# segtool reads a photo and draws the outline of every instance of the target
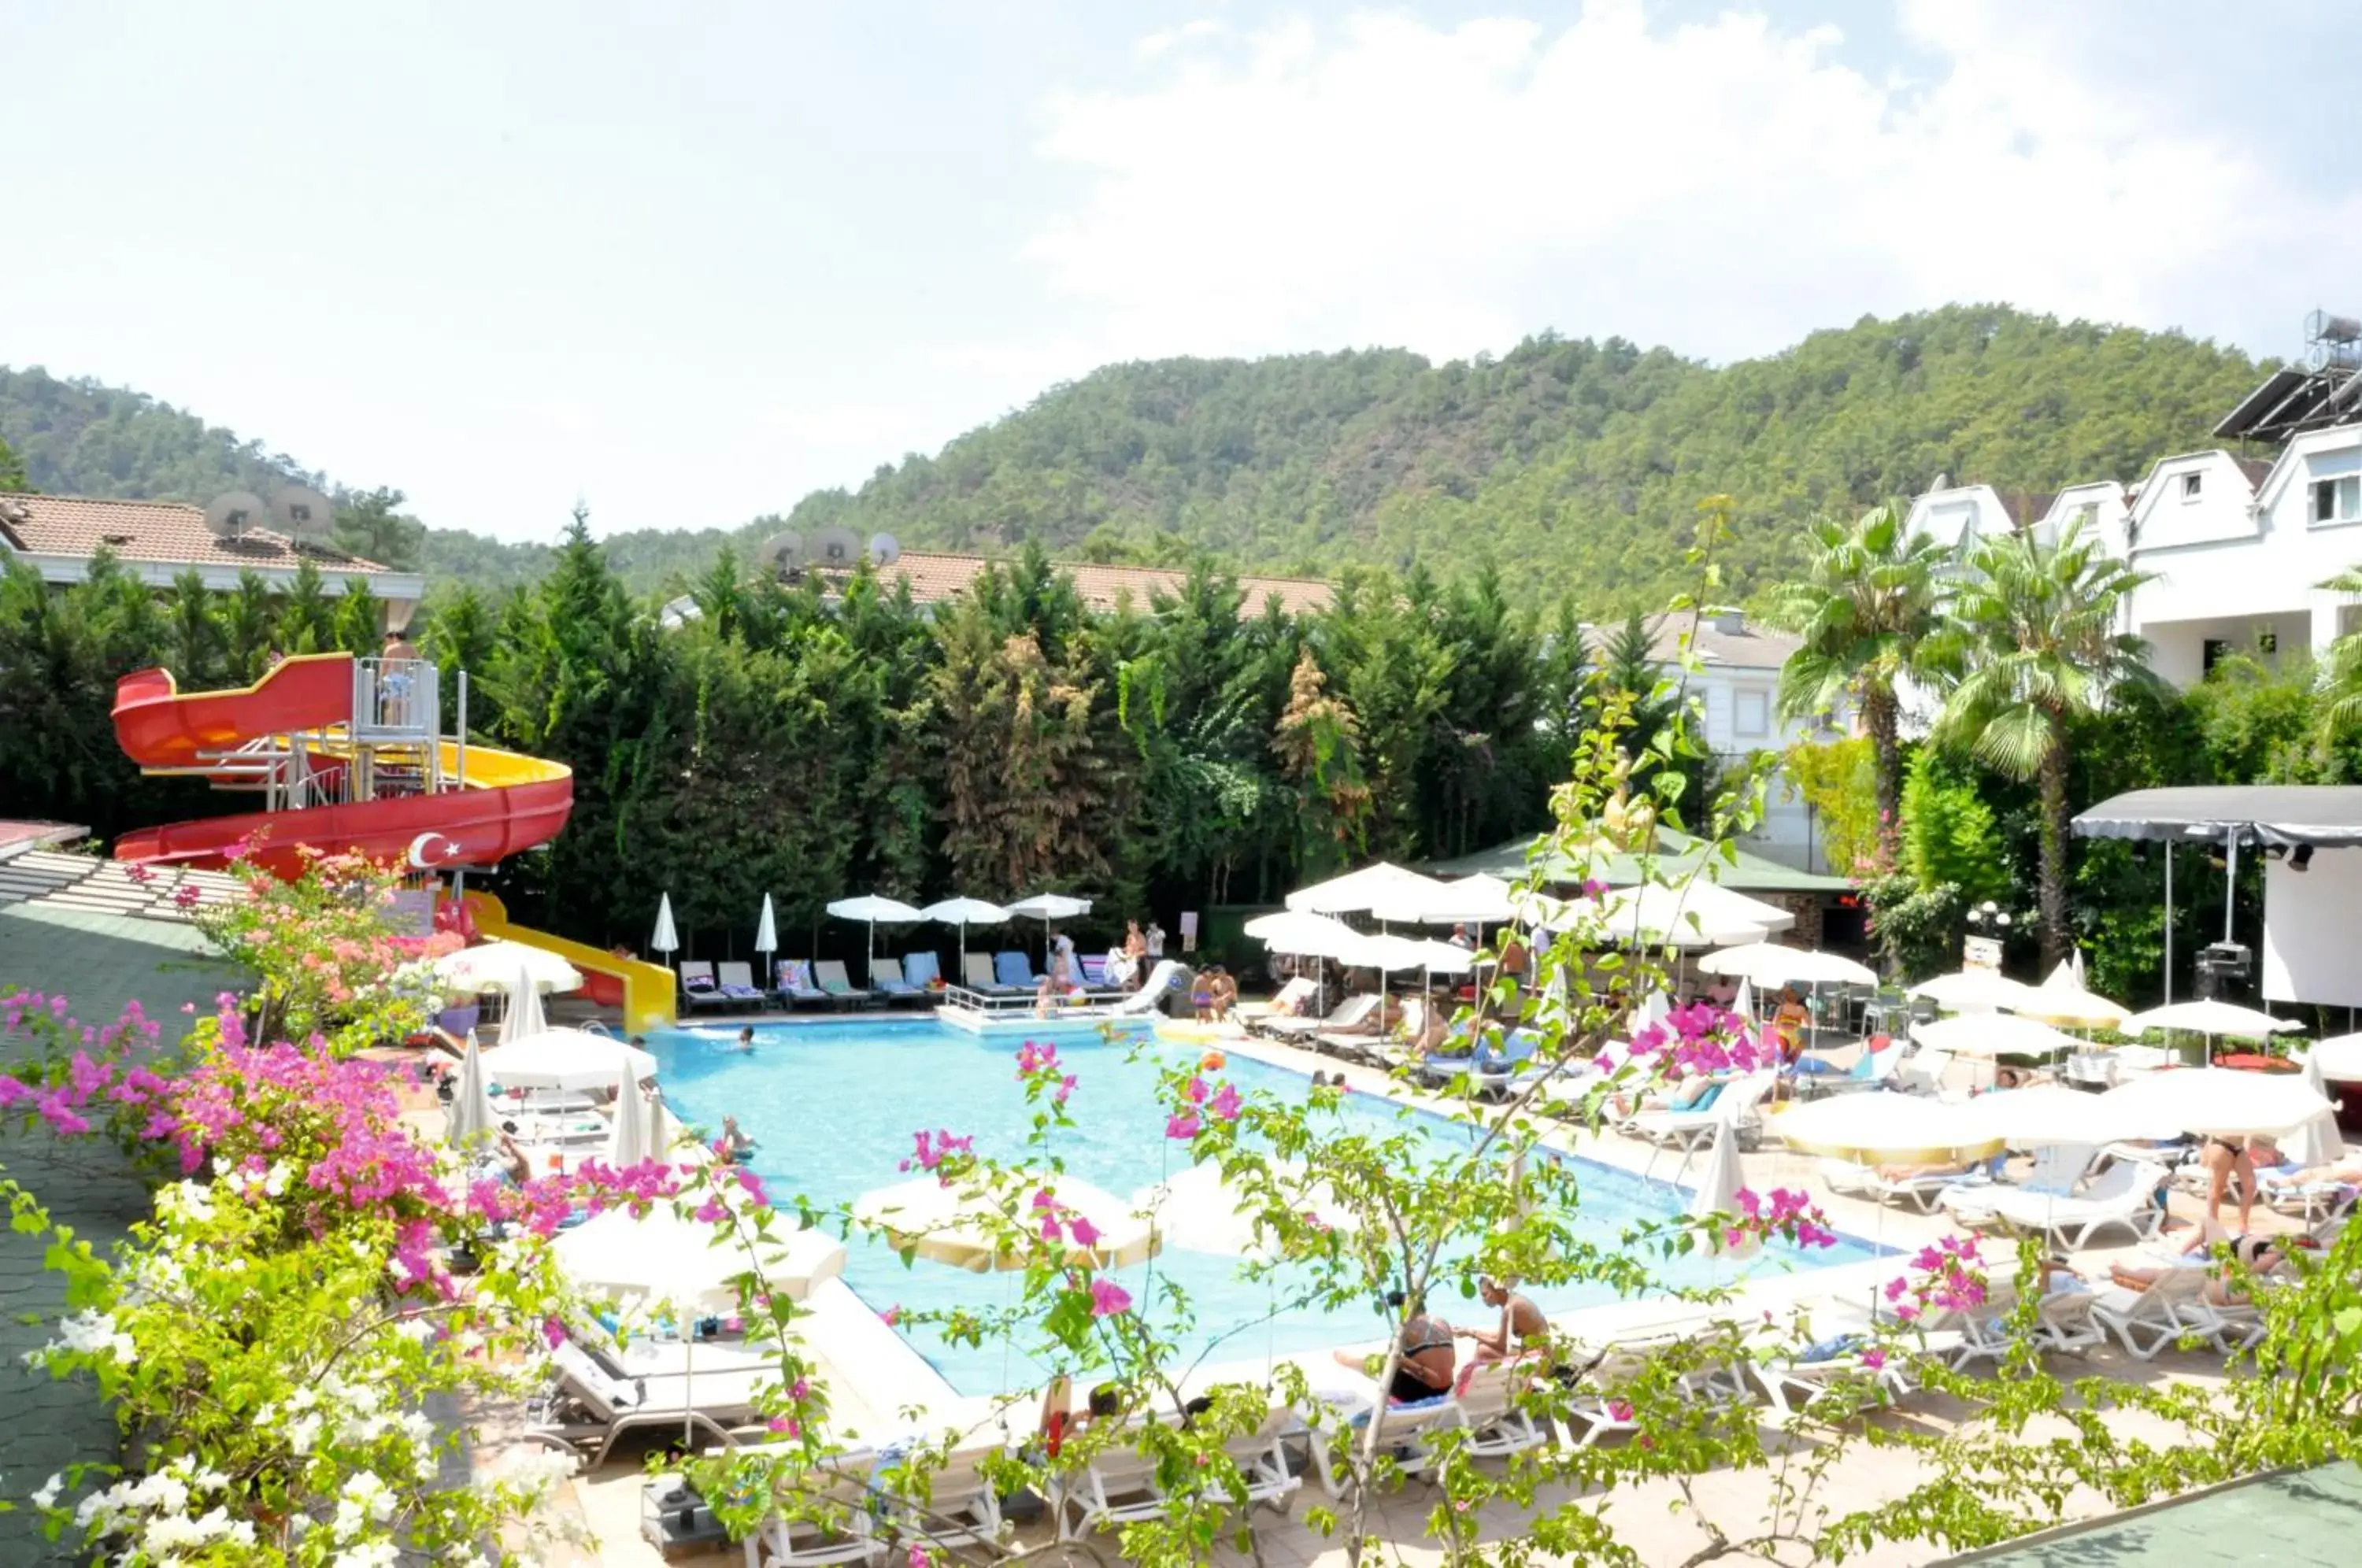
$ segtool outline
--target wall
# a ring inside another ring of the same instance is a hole
[[[2267,863],[2265,878],[2265,932],[2258,960],[2260,996],[2268,1000],[2362,1008],[2362,966],[2354,963],[2354,933],[2362,928],[2362,850],[2316,851],[2306,872],[2292,872],[2284,861]]]

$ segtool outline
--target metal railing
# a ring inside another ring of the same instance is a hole
[[[430,742],[440,737],[439,677],[436,665],[425,659],[356,658],[355,662],[352,733],[357,741],[402,740]]]

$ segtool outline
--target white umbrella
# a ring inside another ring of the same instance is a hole
[[[608,1164],[617,1171],[642,1164],[657,1155],[653,1109],[634,1077],[622,1077],[617,1081],[608,1155]]]
[[[1162,1247],[1237,1257],[1268,1258],[1275,1255],[1269,1234],[1254,1222],[1262,1208],[1224,1180],[1220,1165],[1210,1162],[1195,1165],[1135,1195],[1134,1207],[1148,1217]],[[1331,1229],[1347,1229],[1356,1222],[1327,1182],[1310,1178],[1301,1165],[1280,1161],[1272,1171],[1286,1198],[1288,1208]]]
[[[2090,1029],[2118,1029],[2129,1015],[2131,1010],[2085,988],[2080,951],[2071,961],[2058,966],[2040,987],[2034,988],[2029,996],[2014,1006],[2018,1015],[2058,1026]]]
[[[1008,911],[1012,917],[1039,918],[1044,924],[1044,966],[1048,966],[1051,923],[1056,921],[1077,918],[1089,912],[1092,907],[1090,900],[1054,892],[1043,892],[1016,901],[1008,906]]]
[[[2070,1053],[2081,1048],[2083,1042],[2041,1022],[2010,1014],[1972,1012],[1913,1025],[1912,1035],[1922,1046],[1961,1055],[1993,1057],[2004,1055],[2047,1055]]]
[[[1475,925],[1507,923],[1518,918],[1519,904],[1511,883],[1488,875],[1480,874],[1428,887],[1403,881],[1381,893],[1368,912],[1388,923],[1463,924]]]
[[[982,900],[966,897],[954,897],[927,906],[920,911],[924,919],[940,923],[951,923],[958,925],[962,978],[959,983],[966,984],[966,930],[969,924],[998,924],[1006,922],[1010,917],[1010,910]]]
[[[1742,977],[1731,1005],[1731,1010],[1744,1019],[1752,1021],[1755,1013],[1756,1000],[1752,978]]]
[[[1800,1151],[1867,1165],[1886,1163],[1928,1165],[1986,1157],[1998,1150],[2001,1142],[1966,1119],[1965,1108],[1916,1096],[1880,1092],[1841,1096],[1792,1106],[1765,1118],[1765,1130]]]
[[[1385,1027],[1385,993],[1382,979],[1387,973],[1427,968],[1430,944],[1401,936],[1383,934],[1359,936],[1357,944],[1346,953],[1331,955],[1351,965],[1375,969],[1382,977],[1377,1023],[1382,1033]]]
[[[2301,1032],[2303,1026],[2297,1021],[2279,1019],[2263,1011],[2217,1000],[2198,1000],[2168,1005],[2128,1015],[2120,1025],[2121,1032],[2136,1034],[2151,1030],[2180,1030],[2212,1037],[2217,1036],[2260,1041],[2280,1032]]]
[[[868,965],[874,974],[876,925],[879,922],[899,923],[917,922],[924,918],[918,909],[892,899],[875,894],[839,900],[827,904],[826,911],[833,917],[866,923],[867,929],[866,949]]]
[[[2333,1108],[2325,1098],[2294,1074],[2265,1074],[2212,1067],[2162,1070],[2110,1089],[2100,1097],[2119,1125],[2134,1127],[2146,1136],[2163,1137],[2183,1132],[2225,1138],[2286,1136]]]
[[[1701,1171],[1687,1213],[1693,1218],[1705,1219],[1716,1215],[1733,1215],[1739,1210],[1738,1193],[1745,1182],[1735,1132],[1728,1120],[1718,1121],[1705,1164]],[[1724,1235],[1716,1231],[1709,1243],[1711,1252],[1741,1255],[1755,1249],[1752,1237],[1743,1237],[1738,1247],[1729,1247]]]
[[[2301,1167],[2323,1165],[2339,1157],[2345,1149],[2334,1108],[2307,1122],[2278,1143],[2282,1154]],[[2299,1077],[2309,1088],[2334,1105],[2316,1050],[2306,1053]]]
[[[2035,1003],[2035,988],[1990,969],[1963,969],[1930,978],[1909,988],[1908,995],[1928,999],[1951,1010],[1996,1009],[2018,1010]]]
[[[1762,941],[1710,953],[1696,962],[1703,972],[1742,977],[1765,986],[1836,984],[1873,985],[1877,978],[1874,971],[1860,964],[1834,954],[1792,948]]]
[[[1421,900],[1446,898],[1451,885],[1388,863],[1380,862],[1287,894],[1285,901],[1288,910],[1330,914],[1373,911],[1376,904],[1411,894]]]
[[[926,1176],[864,1193],[855,1203],[854,1218],[881,1229],[895,1249],[977,1273],[1026,1266],[1024,1255],[1001,1249],[997,1220],[1007,1218],[991,1193],[975,1187],[944,1187],[937,1177]],[[1117,1268],[1145,1261],[1155,1253],[1158,1242],[1148,1222],[1120,1199],[1080,1179],[1056,1174],[1037,1179],[1032,1190],[1050,1192],[1060,1211],[1082,1215],[1098,1234],[1091,1245],[1065,1242],[1066,1262],[1085,1268]],[[1015,1222],[1031,1230],[1041,1218],[1021,1198]]]
[[[482,1066],[489,1077],[506,1088],[581,1090],[613,1086],[621,1078],[633,1083],[655,1075],[658,1067],[654,1056],[610,1036],[569,1029],[552,1029],[513,1043],[504,1043],[483,1055]]]
[[[1763,944],[1771,932],[1794,926],[1794,914],[1708,882],[1694,880],[1677,885],[1652,884],[1612,889],[1595,900],[1580,900],[1572,911],[1578,917],[1595,919],[1618,943],[1695,948]]]
[[[507,1004],[497,1037],[497,1043],[503,1046],[546,1032],[548,1027],[541,1003],[539,991],[521,967],[513,977],[508,988]]]
[[[2074,1144],[2099,1144],[2144,1135],[2139,1126],[2124,1116],[2121,1105],[2110,1104],[2106,1097],[2080,1091],[2054,1084],[2044,1084],[1980,1095],[1959,1108],[1969,1127],[2016,1148]]]
[[[1299,956],[1324,957],[1354,961],[1367,937],[1330,916],[1307,911],[1285,911],[1254,918],[1242,928],[1246,935],[1264,942],[1272,951]]]
[[[767,957],[777,952],[778,944],[774,907],[771,895],[767,891],[764,896],[753,949]]]
[[[657,918],[649,944],[651,951],[669,955],[678,950],[679,945],[669,900],[668,891],[661,894]]]
[[[449,1143],[461,1147],[490,1136],[496,1126],[496,1116],[488,1095],[481,1056],[474,1031],[469,1032],[453,1099],[446,1119]]]
[[[510,941],[494,941],[470,946],[434,960],[430,970],[446,991],[464,993],[513,989],[521,972],[537,990],[563,993],[579,988],[583,983],[581,975],[561,956],[542,948]]]
[[[2323,1039],[2315,1043],[2308,1055],[2310,1063],[2316,1066],[2325,1079],[2339,1081],[2362,1081],[2362,1033],[2350,1033]]]

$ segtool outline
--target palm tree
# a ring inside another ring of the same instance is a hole
[[[1793,721],[1815,722],[1850,700],[1873,746],[1879,849],[1890,864],[1899,852],[1902,770],[1898,684],[1913,677],[1931,678],[1946,550],[1938,541],[1909,532],[1906,502],[1895,502],[1875,508],[1849,526],[1823,517],[1810,525],[1813,549],[1803,580],[1787,584],[1773,601],[1772,621],[1804,639],[1783,666],[1776,701],[1782,717]]]
[[[2011,778],[2038,779],[2041,808],[2039,889],[2045,967],[2063,960],[2070,945],[2067,903],[2068,775],[2070,720],[2101,711],[2116,692],[2129,686],[2154,684],[2144,640],[2118,630],[2125,596],[2151,578],[2110,557],[2079,522],[2069,525],[2054,545],[2044,545],[2030,532],[1988,540],[1977,547],[1949,606],[1961,671],[1947,698],[1935,735]]]
[[[2324,668],[2319,744],[2325,749],[2337,735],[2362,717],[2362,634],[2348,634],[2335,638],[2328,651]],[[2362,597],[2362,566],[2356,566],[2316,585],[2320,590]]]

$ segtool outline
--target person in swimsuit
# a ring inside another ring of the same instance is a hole
[[[2247,1141],[2211,1136],[2205,1140],[2201,1160],[2209,1176],[2208,1220],[2217,1222],[2227,1188],[2235,1175],[2238,1180],[2238,1232],[2244,1235],[2250,1228],[2252,1206],[2257,1189],[2255,1162]]]
[[[1479,1281],[1479,1297],[1486,1306],[1501,1311],[1500,1326],[1495,1331],[1472,1331],[1469,1336],[1477,1345],[1473,1359],[1479,1364],[1506,1360],[1529,1348],[1539,1348],[1545,1343],[1549,1331],[1548,1320],[1537,1305],[1502,1282],[1489,1277]]]
[[[1427,1315],[1423,1299],[1410,1297],[1399,1290],[1388,1293],[1387,1306],[1406,1313],[1399,1337],[1400,1356],[1385,1394],[1390,1402],[1400,1404],[1415,1403],[1436,1397],[1451,1388],[1455,1370],[1455,1350],[1452,1331],[1448,1323]],[[1334,1353],[1336,1361],[1374,1376],[1383,1369],[1384,1356],[1370,1357],[1341,1351]]]

